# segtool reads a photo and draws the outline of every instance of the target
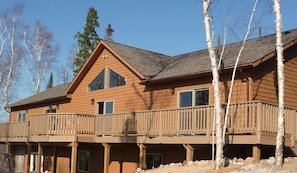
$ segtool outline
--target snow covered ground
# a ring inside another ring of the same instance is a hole
[[[140,173],[208,173],[212,172],[223,173],[268,173],[266,172],[280,173],[297,172],[297,157],[291,157],[285,158],[283,168],[280,169],[275,167],[275,157],[268,158],[270,159],[261,160],[260,163],[255,164],[253,158],[241,159],[235,159],[229,160],[229,166],[221,168],[220,170],[216,171],[213,168],[213,161],[204,161],[206,160],[189,162],[185,164],[181,163],[172,163],[168,165],[162,165],[158,168],[149,170],[141,170],[139,169],[135,172]]]

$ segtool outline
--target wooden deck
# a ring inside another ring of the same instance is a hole
[[[185,108],[134,112],[105,115],[62,114],[48,114],[32,116],[30,121],[15,123],[0,124],[0,142],[70,142],[75,141],[79,142],[116,143],[164,143],[179,144],[183,143],[192,144],[208,144],[212,143],[212,135],[216,132],[213,132],[214,106],[200,106]],[[230,106],[227,131],[226,143],[235,144],[262,144],[275,145],[275,137],[277,130],[277,105],[257,101],[249,102],[233,104]],[[296,139],[296,109],[290,108],[285,108],[285,141],[287,146],[294,146]],[[226,108],[223,106],[224,112]]]

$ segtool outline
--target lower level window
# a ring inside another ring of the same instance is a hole
[[[78,153],[78,170],[82,172],[89,172],[90,162],[90,152],[86,150],[79,150]]]
[[[162,154],[160,153],[147,153],[146,158],[146,163],[147,169],[152,169],[157,168],[161,165],[162,161]]]

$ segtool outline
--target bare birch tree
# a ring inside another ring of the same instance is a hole
[[[213,80],[214,93],[215,103],[214,108],[215,106],[215,116],[216,136],[216,159],[215,161],[216,169],[219,169],[223,164],[223,149],[222,130],[222,118],[221,114],[222,110],[221,108],[220,93],[220,86],[218,68],[216,60],[216,54],[213,46],[213,42],[211,34],[211,18],[210,18],[208,13],[209,13],[210,0],[203,0],[203,13],[205,29],[207,46],[208,47],[211,65]]]
[[[223,131],[223,142],[225,142],[225,136],[227,124],[229,116],[229,111],[231,102],[232,94],[234,86],[235,77],[237,68],[238,66],[239,60],[241,56],[243,49],[244,51],[246,41],[247,41],[249,35],[251,30],[251,26],[253,19],[253,18],[255,14],[258,2],[258,0],[255,0],[255,2],[253,8],[252,13],[250,17],[248,25],[246,34],[245,35],[238,53],[236,59],[232,74],[231,84],[228,96],[227,103],[226,111],[225,115],[225,119]],[[221,55],[222,57],[222,54]],[[220,59],[221,61],[221,58]]]
[[[22,4],[16,4],[10,11],[10,9],[1,16],[0,23],[0,59],[1,63],[0,68],[0,91],[1,89],[0,112],[4,107],[12,99],[12,95],[10,95],[10,90],[12,86],[13,81],[15,80],[19,65],[21,52],[22,49],[19,46],[17,38],[18,38],[18,32],[17,27],[19,23],[18,17],[22,13],[24,5]]]
[[[27,72],[35,89],[35,93],[39,93],[42,80],[44,80],[44,74],[49,70],[51,66],[55,61],[56,55],[59,49],[59,48],[58,44],[54,44],[54,37],[52,33],[48,31],[46,26],[41,24],[39,21],[36,21],[35,26],[35,30],[31,35],[29,32],[28,28],[25,28],[24,33],[24,38],[23,40],[24,46],[29,56],[25,59],[24,64],[25,69]]]
[[[280,0],[274,0],[274,7],[276,18],[276,42],[277,62],[277,67],[278,87],[278,128],[276,140],[276,148],[275,150],[276,164],[278,167],[282,167],[283,163],[283,146],[284,140],[283,142],[284,132],[284,81],[285,79],[284,74],[283,53],[282,32],[282,17],[281,13]]]

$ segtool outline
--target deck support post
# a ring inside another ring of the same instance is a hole
[[[38,143],[38,154],[37,158],[38,156],[37,161],[37,173],[41,173],[41,166],[42,162],[41,164],[42,158],[41,160],[43,153],[43,149],[40,143]]]
[[[72,142],[71,147],[72,147],[71,158],[71,168],[70,172],[72,173],[76,173],[77,163],[77,153],[78,143],[76,142]]]
[[[189,144],[183,144],[183,146],[186,150],[186,160],[187,162],[192,161],[193,161],[194,152],[194,148]]]
[[[25,156],[24,171],[24,173],[29,173],[30,171],[30,163],[31,149],[32,146],[31,143],[28,142],[27,145],[27,150]]]
[[[110,147],[111,149],[110,145],[106,144],[107,143],[102,143],[102,144],[104,147],[104,173],[108,173],[109,171],[110,156]]]
[[[56,166],[57,158],[56,154],[57,150],[56,152],[57,148],[55,144],[54,146],[53,150],[54,148],[53,155],[53,162],[52,165],[53,163],[52,169],[53,167],[53,173],[56,173]]]
[[[140,153],[139,154],[139,167],[144,170],[146,169],[146,148],[143,144],[139,143],[136,145],[138,145]]]
[[[11,144],[8,142],[6,142],[6,153],[11,153]]]
[[[259,164],[261,157],[261,146],[256,144],[252,146],[254,147],[252,148],[253,152],[253,158],[257,164],[258,162]]]

